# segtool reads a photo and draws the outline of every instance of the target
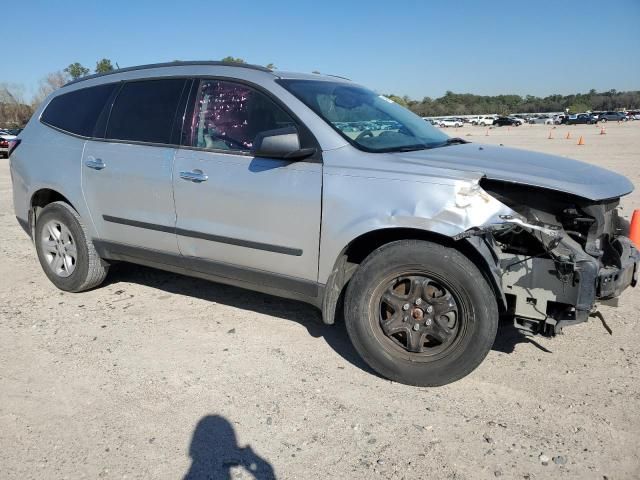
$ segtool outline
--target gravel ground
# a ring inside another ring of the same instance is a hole
[[[149,478],[260,478],[306,479],[349,478],[447,479],[520,478],[632,479],[640,477],[640,383],[638,379],[640,334],[636,327],[640,312],[639,292],[627,291],[617,309],[602,307],[611,335],[597,319],[565,330],[565,334],[554,338],[526,338],[502,324],[494,349],[474,373],[453,385],[432,389],[409,387],[378,378],[359,360],[348,341],[343,326],[322,326],[317,310],[303,304],[127,264],[114,266],[104,286],[88,293],[68,294],[55,290],[41,271],[32,246],[13,216],[8,161],[0,161],[0,477],[8,479]],[[570,156],[614,169],[640,185],[640,122],[608,126],[606,136],[593,126],[553,128],[554,139],[548,139],[549,126],[490,129],[465,127],[447,132],[477,142],[496,143]],[[640,206],[637,191],[622,202],[627,216],[633,204]],[[586,145],[575,145],[581,134]]]

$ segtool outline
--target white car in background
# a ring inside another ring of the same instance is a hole
[[[471,121],[472,125],[487,126],[491,126],[496,118],[495,116],[477,116],[479,117],[474,117]]]
[[[443,119],[438,121],[438,125],[441,127],[461,127],[463,126],[463,122],[459,119],[447,118],[448,119]]]

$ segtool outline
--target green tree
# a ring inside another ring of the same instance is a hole
[[[275,64],[271,63],[268,63],[266,66],[266,68],[271,70],[275,70],[276,68]]]
[[[244,64],[246,63],[244,59],[237,57],[238,58],[231,56],[227,56],[221,59],[222,62],[233,63]]]
[[[390,94],[384,96],[404,107],[407,107],[407,102],[404,98],[408,99],[409,98],[405,96],[405,98],[396,95]]]
[[[79,63],[77,62],[71,64],[63,70],[74,80],[83,77],[89,74],[90,70]]]
[[[97,74],[110,72],[114,70],[114,68],[110,59],[104,58],[96,62],[95,74],[96,72]]]
[[[584,103],[573,103],[575,104],[571,104],[568,108],[570,114],[575,114],[585,112],[589,110],[591,110],[591,108],[588,104]]]

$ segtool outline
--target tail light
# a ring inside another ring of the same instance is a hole
[[[8,148],[9,144],[8,140],[1,138],[0,139],[0,148]]]
[[[17,138],[16,138],[8,141],[8,155],[9,157],[12,153],[18,146],[21,142],[21,139]]]

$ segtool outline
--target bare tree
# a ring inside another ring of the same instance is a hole
[[[20,127],[24,125],[28,120],[32,113],[31,107],[24,102],[24,89],[21,85],[2,83],[0,86],[0,126],[7,128]]]
[[[33,99],[31,104],[34,109],[51,93],[61,87],[68,82],[69,78],[64,72],[60,71],[50,73],[41,80],[38,90]]]

